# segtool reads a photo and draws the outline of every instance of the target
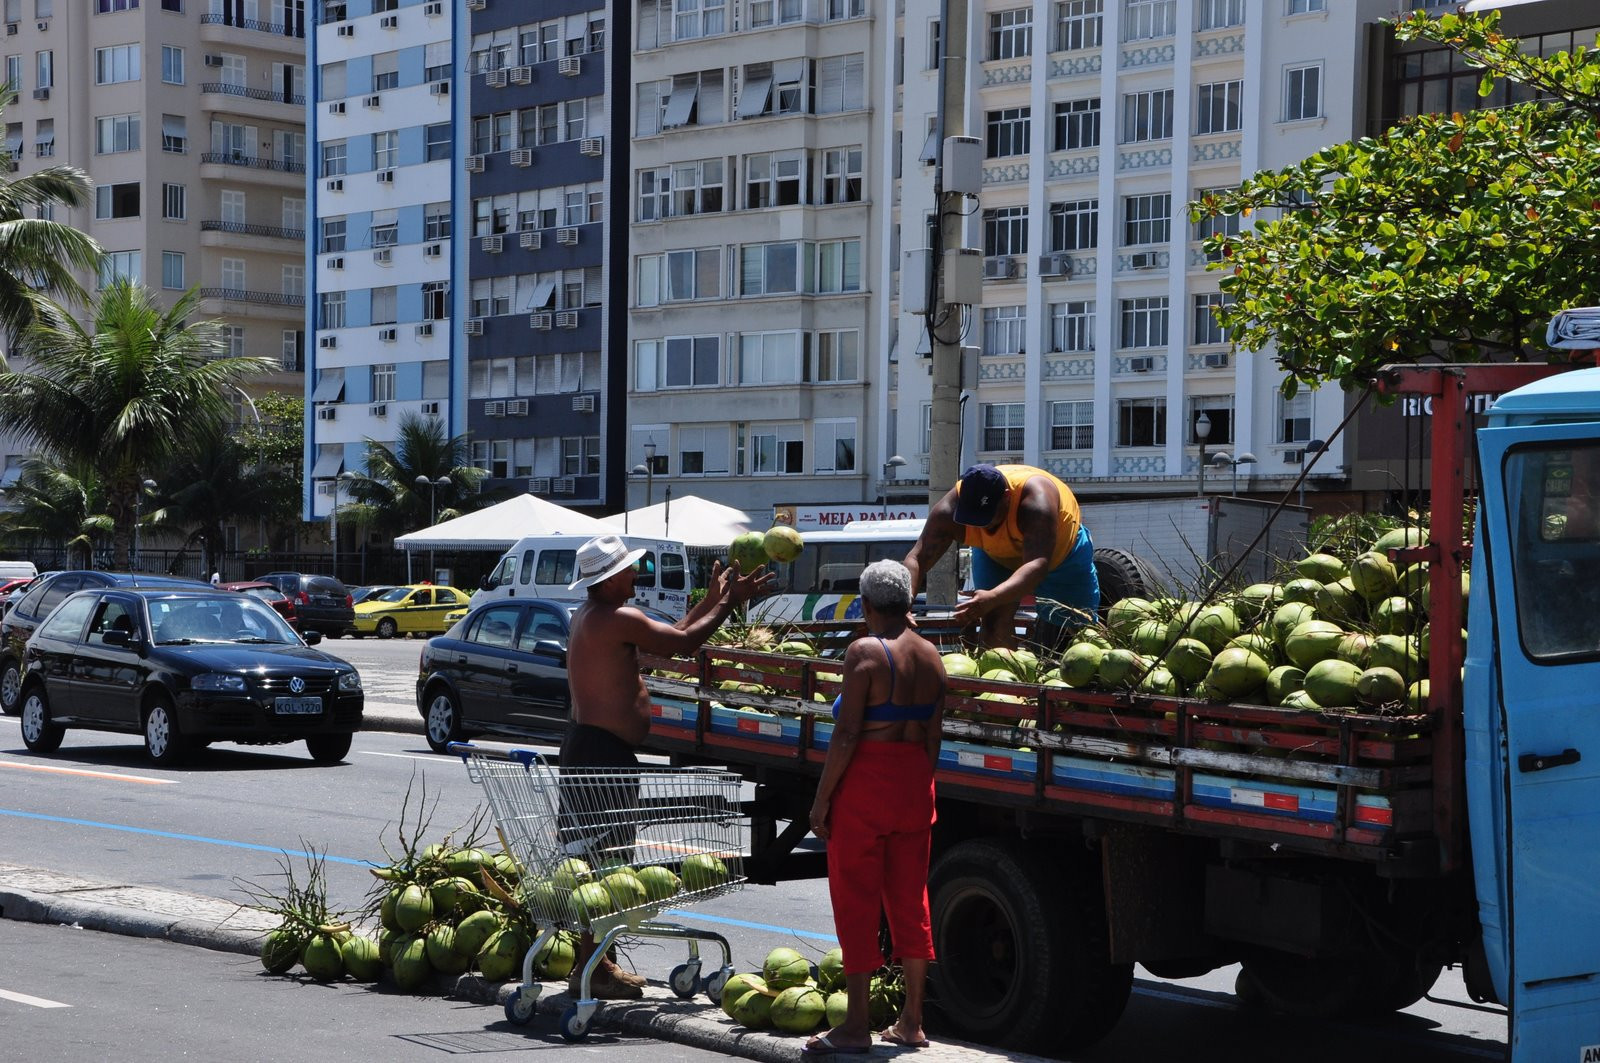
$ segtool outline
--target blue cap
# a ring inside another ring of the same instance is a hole
[[[1008,488],[1008,481],[995,465],[987,464],[976,464],[967,469],[960,480],[953,518],[958,524],[977,527],[987,527],[995,522]]]

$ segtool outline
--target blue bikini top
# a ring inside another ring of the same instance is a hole
[[[912,704],[902,704],[894,701],[890,699],[880,703],[866,706],[864,712],[864,722],[928,721],[938,707],[936,702]],[[895,668],[894,659],[883,637],[877,637],[884,650],[889,663],[891,696],[895,683]],[[832,707],[833,718],[838,719],[842,694],[835,697]]]

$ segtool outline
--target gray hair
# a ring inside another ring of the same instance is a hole
[[[862,571],[859,581],[860,594],[867,603],[880,612],[903,612],[910,609],[912,602],[912,586],[909,570],[899,561],[884,559],[869,565]]]

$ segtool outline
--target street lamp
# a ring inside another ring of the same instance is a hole
[[[1194,424],[1194,434],[1199,446],[1198,483],[1198,494],[1203,498],[1205,493],[1204,483],[1205,469],[1207,461],[1206,454],[1206,446],[1211,430],[1211,422],[1207,413],[1202,411],[1197,418]]]
[[[428,487],[430,494],[430,527],[437,523],[436,490],[440,487],[450,487],[453,482],[449,476],[443,476],[433,479],[424,474],[419,474],[414,481],[415,485],[419,487]],[[437,573],[435,551],[430,547],[430,579],[436,578]]]
[[[649,484],[650,468],[645,464],[642,463],[634,466],[630,470],[630,476],[640,476],[642,475],[647,477],[647,499],[650,491]],[[624,531],[626,535],[629,530],[629,515],[630,511],[625,506],[624,515]]]
[[[1225,467],[1232,466],[1232,472],[1233,482],[1232,493],[1234,497],[1238,497],[1238,466],[1242,464],[1257,464],[1257,458],[1252,454],[1247,452],[1234,459],[1226,450],[1215,454],[1212,459],[1212,464],[1220,470]]]
[[[145,492],[152,491],[159,485],[152,479],[144,479],[141,483],[135,497],[135,522],[133,532],[133,558],[131,567],[135,572],[139,571],[140,561],[140,516],[142,497]]]
[[[895,470],[908,464],[906,459],[898,453],[886,459],[882,467],[882,475],[885,482],[882,494],[883,507],[882,518],[887,520],[888,488],[888,482],[892,481],[896,475]]]
[[[644,445],[645,461],[643,465],[643,470],[646,476],[647,485],[646,508],[653,504],[653,472],[657,446],[651,436]],[[640,471],[640,467],[636,466],[632,471],[635,475]]]
[[[1320,439],[1312,439],[1306,443],[1301,453],[1302,474],[1300,479],[1299,496],[1299,505],[1303,508],[1305,504],[1305,484],[1306,468],[1315,461],[1315,457],[1326,449],[1327,443]]]

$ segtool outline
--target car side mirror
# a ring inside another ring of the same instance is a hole
[[[479,589],[486,591],[493,589],[498,585],[492,575],[486,575],[480,578],[479,585]]]
[[[128,647],[134,644],[136,640],[131,632],[124,630],[108,630],[102,634],[102,643],[107,646]]]
[[[541,639],[535,643],[532,652],[539,655],[554,658],[562,668],[567,665],[567,649],[560,641],[552,639]]]
[[[323,635],[321,631],[315,630],[304,631],[301,636],[306,645],[310,646],[319,644],[323,639]]]

